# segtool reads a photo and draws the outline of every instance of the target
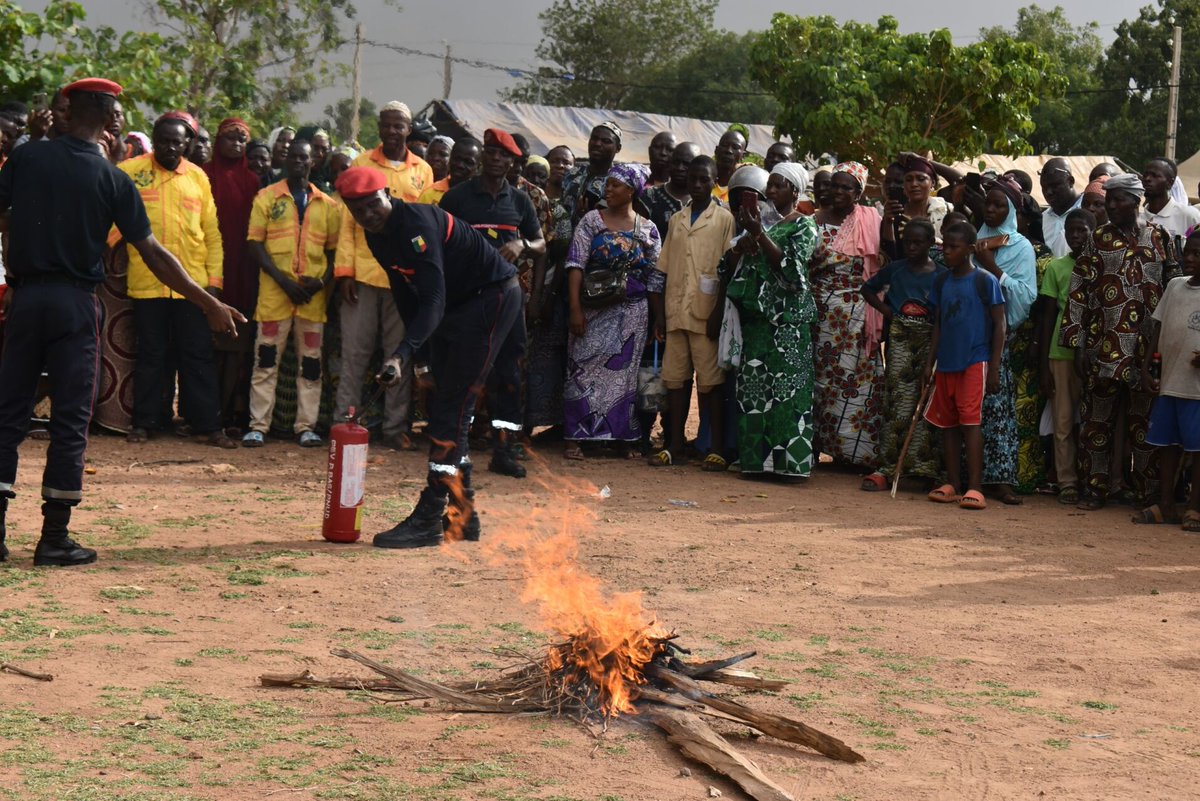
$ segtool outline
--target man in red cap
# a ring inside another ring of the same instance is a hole
[[[440,544],[445,537],[479,539],[479,522],[474,510],[467,436],[477,397],[497,355],[496,343],[504,341],[522,315],[522,298],[515,267],[477,231],[435,206],[409,203],[387,196],[384,175],[370,168],[349,168],[338,178],[337,189],[354,221],[364,231],[367,246],[388,277],[393,298],[406,327],[405,338],[385,362],[380,381],[395,382],[411,364],[417,376],[432,372],[434,387],[426,432],[431,442],[426,486],[409,518],[373,539],[376,547],[409,548]],[[448,496],[453,507],[450,524],[443,522]]]
[[[521,157],[521,149],[509,133],[493,128],[484,132],[482,173],[450,189],[442,198],[439,205],[445,211],[479,231],[507,262],[514,264],[525,255],[540,257],[545,254],[546,245],[534,206],[527,195],[509,184],[507,176],[516,158]],[[498,350],[487,384],[487,402],[493,433],[493,455],[488,468],[493,472],[522,479],[527,472],[517,459],[513,446],[523,427],[521,363],[525,353],[526,330],[522,314]]]
[[[19,446],[26,434],[39,374],[47,370],[54,413],[48,425],[50,439],[42,484],[43,531],[34,555],[34,565],[77,565],[95,562],[96,551],[75,544],[68,531],[71,509],[80,502],[84,453],[96,390],[99,355],[99,305],[94,291],[106,279],[101,259],[109,231],[114,224],[161,280],[201,309],[212,331],[232,332],[241,315],[218,301],[188,277],[176,258],[155,240],[141,197],[131,179],[104,158],[98,145],[111,122],[120,85],[101,79],[85,79],[63,89],[70,102],[69,132],[51,141],[33,142],[16,150],[0,172],[0,228],[10,231],[3,358],[0,362],[0,562],[8,558],[4,540],[4,517],[16,477]]]

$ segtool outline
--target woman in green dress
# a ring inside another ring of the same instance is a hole
[[[731,190],[740,183],[744,192],[761,192],[769,200],[756,208],[733,197],[743,232],[729,258],[738,264],[728,284],[727,297],[735,304],[740,316],[742,346],[737,378],[738,444],[741,473],[752,476],[772,475],[790,478],[809,477],[814,462],[812,408],[814,373],[811,330],[816,321],[816,305],[808,288],[807,265],[816,245],[817,233],[813,219],[795,211],[798,200],[807,191],[808,177],[803,168],[793,163],[779,163],[768,176],[761,168],[745,167],[738,170],[758,170],[749,183],[731,179]],[[764,224],[772,218],[779,219],[773,225]]]

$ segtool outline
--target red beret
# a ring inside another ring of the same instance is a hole
[[[335,187],[339,195],[344,199],[355,199],[373,194],[387,187],[386,177],[383,173],[375,169],[367,167],[350,167],[341,173],[336,182]]]
[[[513,138],[508,132],[494,128],[485,129],[484,136],[484,146],[496,146],[502,148],[519,159],[522,155],[522,151]]]
[[[62,89],[62,94],[69,97],[74,91],[88,92],[118,96],[122,93],[122,86],[110,80],[99,78],[84,78],[71,83]]]
[[[172,120],[180,122],[185,126],[193,137],[197,135],[199,126],[194,117],[189,113],[185,111],[170,111],[161,115],[157,121],[166,120]]]

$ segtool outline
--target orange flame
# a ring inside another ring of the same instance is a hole
[[[565,648],[550,648],[550,668],[561,677],[563,692],[580,697],[586,707],[598,709],[603,715],[635,714],[636,686],[644,683],[643,670],[658,653],[659,641],[666,633],[643,608],[641,592],[609,593],[601,580],[588,573],[580,564],[578,534],[590,529],[596,515],[578,502],[581,497],[597,498],[598,490],[587,482],[573,482],[560,477],[551,477],[548,470],[537,471],[548,478],[534,479],[554,497],[551,507],[541,506],[531,497],[527,518],[496,526],[497,514],[489,514],[490,530],[484,537],[485,552],[495,561],[521,564],[526,579],[521,601],[538,605],[544,626],[566,642]]]

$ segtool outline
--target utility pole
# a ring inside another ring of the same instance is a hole
[[[350,124],[350,141],[357,143],[360,131],[361,83],[361,50],[363,42],[363,28],[361,22],[356,27],[356,37],[353,66],[352,106]]]
[[[443,67],[443,99],[447,99],[450,97],[452,84],[452,69],[451,46],[447,41],[442,41],[445,46],[445,51]]]
[[[1171,74],[1171,79],[1169,87],[1169,100],[1167,130],[1165,149],[1166,158],[1175,159],[1176,149],[1180,71],[1182,28],[1176,24],[1173,34],[1173,50]]]

